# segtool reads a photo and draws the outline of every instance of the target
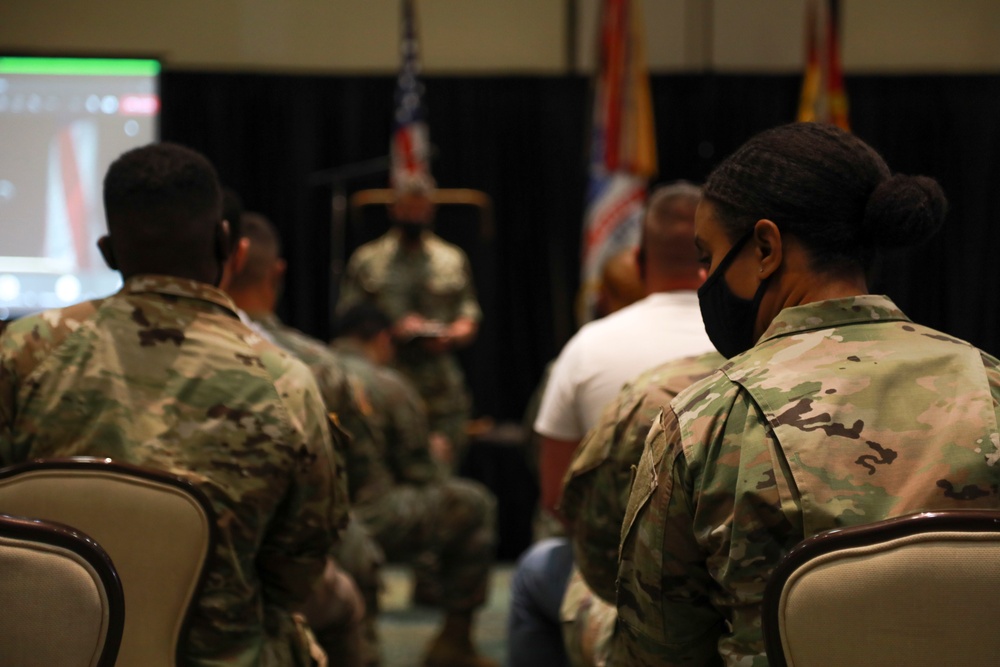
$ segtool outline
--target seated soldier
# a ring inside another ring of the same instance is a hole
[[[372,437],[371,429],[355,395],[360,383],[351,381],[341,360],[323,343],[281,322],[274,312],[282,289],[286,264],[283,258],[277,233],[270,221],[260,214],[242,211],[237,198],[231,194],[225,199],[240,221],[241,242],[245,245],[245,261],[226,283],[226,290],[254,330],[303,361],[313,373],[328,411],[348,432],[352,439],[351,447],[364,447],[363,442]],[[380,548],[353,515],[331,562],[327,564],[326,575],[335,585],[326,601],[314,600],[304,611],[321,644],[333,663],[355,667],[378,664],[379,660],[376,620],[377,594],[380,583],[380,567],[385,558]]]
[[[20,319],[9,326],[0,338],[0,466],[32,459],[79,455],[99,456],[186,476],[210,498],[215,510],[219,538],[199,598],[193,602],[189,631],[180,648],[181,662],[190,665],[308,666],[323,652],[312,655],[304,622],[294,614],[321,585],[326,558],[347,515],[347,485],[315,381],[302,363],[250,331],[238,318],[235,305],[218,287],[229,268],[229,225],[222,217],[220,188],[214,168],[201,154],[173,144],[154,144],[126,152],[110,166],[103,185],[109,234],[98,241],[107,264],[121,272],[125,286],[112,296]]]
[[[334,342],[334,350],[344,355],[349,370],[363,381],[375,420],[375,431],[381,435],[372,451],[362,452],[353,447],[348,458],[348,475],[356,514],[372,532],[390,560],[411,562],[415,569],[417,600],[433,601],[445,610],[444,626],[427,650],[425,666],[486,667],[494,662],[477,654],[471,642],[472,612],[484,603],[495,542],[495,501],[491,493],[478,483],[446,476],[430,452],[427,417],[418,394],[399,373],[383,365],[391,359],[393,346],[390,320],[371,304],[360,304],[344,312],[338,327],[340,335]]]
[[[570,664],[577,667],[607,664],[610,638],[617,618],[615,605],[618,545],[632,478],[632,469],[639,461],[648,432],[660,410],[689,385],[712,372],[726,361],[715,351],[698,356],[671,361],[644,373],[623,388],[616,399],[606,408],[597,424],[587,435],[577,450],[565,479],[559,507],[570,537],[575,567],[562,603],[563,638]]]

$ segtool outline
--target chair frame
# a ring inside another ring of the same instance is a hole
[[[108,605],[108,620],[101,652],[95,667],[114,667],[123,635],[125,614],[124,594],[121,581],[109,556],[99,544],[85,533],[60,523],[4,514],[0,514],[0,536],[29,543],[43,544],[64,549],[82,558],[93,568],[104,589]]]
[[[106,472],[154,481],[177,488],[191,497],[199,504],[207,515],[209,532],[205,559],[191,597],[192,603],[200,597],[208,574],[209,564],[214,557],[218,536],[217,518],[212,503],[203,491],[187,479],[162,470],[146,468],[101,457],[78,456],[47,459],[37,459],[0,468],[0,480],[6,479],[37,471],[65,470],[81,472]],[[175,655],[180,656],[190,629],[192,604],[189,604],[182,621],[175,648]]]
[[[787,667],[781,635],[779,620],[781,595],[788,580],[801,566],[815,558],[836,551],[877,544],[924,533],[939,532],[989,532],[1000,533],[1000,511],[983,509],[959,509],[921,512],[871,523],[829,530],[803,540],[790,551],[774,570],[766,586],[762,606],[762,626],[767,657],[771,667]]]

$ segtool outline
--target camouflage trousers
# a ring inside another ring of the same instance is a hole
[[[417,589],[447,611],[464,612],[480,607],[486,600],[489,573],[495,550],[496,538],[495,528],[496,500],[483,485],[469,480],[450,478],[422,486],[402,485],[393,488],[379,499],[356,507],[355,512],[383,549],[388,559],[394,562],[408,562],[413,566]]]
[[[464,375],[456,358],[452,354],[428,355],[412,350],[407,354],[402,354],[397,360],[396,368],[411,381],[423,400],[427,411],[429,431],[442,433],[449,439],[453,452],[453,470],[457,470],[463,458],[468,445],[466,429],[472,410],[472,400],[465,382]]]
[[[571,667],[605,667],[608,663],[611,640],[617,620],[617,611],[616,607],[597,596],[587,585],[578,569],[574,567],[561,607],[560,614],[563,631],[563,639]]]
[[[385,553],[353,511],[347,526],[341,534],[341,540],[333,552],[333,557],[339,566],[352,578],[358,589],[364,602],[365,613],[362,622],[363,641],[360,650],[362,664],[372,666],[380,663],[379,641],[377,632],[378,594],[381,588],[381,569],[385,562]],[[332,656],[337,655],[327,647],[327,653]]]

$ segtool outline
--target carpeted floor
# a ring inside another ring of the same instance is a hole
[[[380,597],[381,610],[379,623],[382,657],[382,667],[420,667],[424,648],[440,625],[441,613],[435,609],[410,605],[412,582],[409,569],[403,566],[390,565],[383,570],[385,588]],[[509,604],[509,585],[513,564],[498,564],[493,570],[490,595],[487,605],[477,613],[475,640],[479,651],[503,664],[506,658],[505,634]]]

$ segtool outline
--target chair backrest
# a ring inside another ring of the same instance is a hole
[[[766,589],[763,605],[763,626],[770,667],[927,667],[943,665],[983,665],[1000,663],[1000,636],[995,625],[1000,613],[1000,510],[953,510],[914,514],[865,525],[828,531],[807,539],[793,549],[774,571]]]
[[[0,664],[21,667],[112,667],[117,657],[124,624],[124,603],[122,587],[110,558],[102,548],[87,535],[61,524],[0,514]]]
[[[91,535],[110,554],[121,579],[127,605],[124,632],[117,663],[119,667],[176,667],[179,642],[184,640],[189,606],[200,590],[206,561],[214,548],[215,518],[209,501],[193,484],[177,476],[96,458],[78,458],[36,461],[0,469],[0,511],[65,523]]]

